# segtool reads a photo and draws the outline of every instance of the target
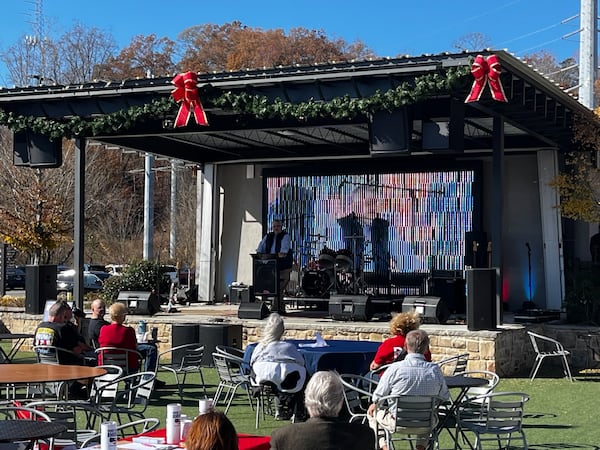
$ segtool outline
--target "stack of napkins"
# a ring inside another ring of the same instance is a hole
[[[325,341],[319,332],[315,332],[315,342],[313,343],[307,343],[299,344],[299,347],[311,348],[326,347],[328,346],[327,342]]]

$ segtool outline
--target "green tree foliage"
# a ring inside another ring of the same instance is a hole
[[[120,291],[153,291],[162,295],[168,294],[170,287],[170,279],[166,269],[155,262],[151,261],[139,261],[131,264],[123,270],[121,275],[108,278],[104,283],[102,293],[102,297],[106,302],[111,303],[116,300]]]

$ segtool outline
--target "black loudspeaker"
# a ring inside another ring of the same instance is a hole
[[[247,302],[241,303],[238,309],[238,318],[243,319],[257,319],[261,320],[268,316],[270,312],[265,302],[258,301],[253,303]]]
[[[26,312],[32,314],[42,314],[47,300],[56,300],[57,296],[57,265],[31,265],[26,267],[26,277],[25,281],[26,295]]]
[[[498,274],[496,268],[488,269],[474,269],[466,270],[467,310],[467,329],[471,331],[484,330],[492,330],[496,329],[497,323],[497,315],[498,307],[496,299],[496,282]]]
[[[452,314],[466,314],[466,307],[465,280],[462,278],[431,278],[431,290],[428,292],[435,296],[439,296]]]
[[[30,132],[20,132],[14,134],[13,145],[13,165],[46,168],[56,168],[62,166],[62,139],[51,141],[47,136]]]
[[[488,244],[486,232],[480,231],[470,231],[465,233],[465,250],[464,265],[476,268],[484,268],[488,266],[487,257],[488,254],[487,249]]]
[[[204,350],[202,362],[202,366],[214,366],[212,355],[215,351],[217,345],[223,345],[236,348],[241,349],[242,339],[242,325],[226,324],[198,324],[199,336],[199,343],[204,346]]]
[[[172,333],[171,346],[172,348],[187,344],[195,344],[199,343],[199,329],[197,324],[183,323],[172,325]],[[176,350],[172,352],[172,361],[174,365],[180,363],[185,353],[185,349],[182,350]]]
[[[278,278],[277,259],[261,259],[255,258],[253,261],[253,286],[255,295],[278,295],[278,290],[279,282]]]
[[[328,312],[332,319],[337,320],[369,321],[372,317],[372,310],[370,302],[370,297],[365,295],[332,295],[329,300],[329,308]]]
[[[411,129],[407,108],[403,108],[390,112],[384,110],[375,112],[372,116],[369,129],[370,141],[370,153],[376,155],[385,155],[401,153],[408,153],[410,149]]]
[[[402,312],[416,311],[420,315],[422,323],[444,323],[448,320],[450,313],[445,303],[440,297],[428,296],[406,296],[403,301],[402,306]]]
[[[229,296],[229,300],[231,304],[238,304],[251,302],[255,301],[254,295],[253,286],[240,285],[234,286],[233,284],[230,288]]]
[[[123,303],[127,306],[129,314],[142,315],[153,315],[161,310],[160,305],[160,301],[157,295],[149,291],[120,291],[118,295],[117,301]]]

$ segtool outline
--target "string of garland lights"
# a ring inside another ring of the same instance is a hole
[[[339,120],[348,119],[382,110],[391,110],[401,106],[413,104],[429,96],[447,94],[455,91],[464,92],[471,80],[469,67],[463,66],[443,71],[417,76],[410,82],[403,82],[395,88],[384,92],[379,91],[368,97],[354,98],[347,95],[327,101],[311,100],[299,103],[286,102],[280,99],[270,101],[267,97],[244,92],[220,91],[209,84],[199,87],[199,94],[203,104],[207,108],[215,107],[230,110],[237,114],[251,115],[260,119],[294,119],[302,121],[327,117]],[[6,126],[14,132],[30,131],[48,136],[52,141],[60,138],[89,137],[118,133],[150,120],[175,116],[178,106],[171,96],[164,96],[141,106],[135,106],[97,117],[88,118],[79,116],[60,119],[20,115],[0,109],[0,125]]]

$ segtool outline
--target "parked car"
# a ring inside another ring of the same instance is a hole
[[[62,292],[68,292],[73,291],[75,271],[73,270],[70,270],[59,273],[57,276],[57,291]],[[87,272],[83,272],[83,287],[84,291],[97,291],[101,290],[103,286],[103,282],[97,275]]]
[[[6,268],[6,274],[5,285],[7,289],[25,289],[25,278],[26,276],[25,271],[19,268]]]
[[[121,274],[126,266],[125,265],[113,264],[109,264],[105,266],[105,270],[111,275],[121,275]]]

